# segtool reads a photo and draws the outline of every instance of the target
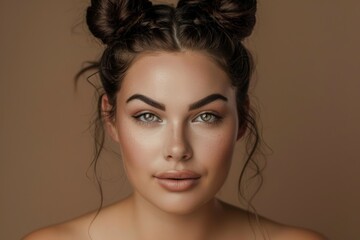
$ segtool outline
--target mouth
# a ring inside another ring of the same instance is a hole
[[[180,171],[170,171],[164,172],[154,175],[154,177],[157,181],[161,187],[168,191],[173,192],[181,192],[186,191],[191,189],[196,185],[198,184],[199,180],[201,177],[201,175],[192,171],[186,170],[182,170]]]

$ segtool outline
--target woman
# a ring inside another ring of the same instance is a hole
[[[220,0],[214,1],[182,0],[174,7],[163,5],[153,5],[147,0],[93,0],[87,11],[87,21],[90,31],[105,44],[106,48],[100,61],[92,67],[97,67],[104,91],[99,98],[99,117],[108,134],[118,144],[126,173],[133,187],[133,194],[119,202],[95,212],[61,224],[40,230],[29,235],[26,240],[49,239],[108,239],[192,239],[196,240],[239,239],[305,239],[314,240],[325,239],[310,231],[282,225],[222,202],[215,197],[227,177],[234,149],[235,143],[246,136],[254,141],[249,142],[249,154],[243,172],[253,160],[252,156],[258,146],[258,135],[255,122],[251,112],[248,91],[252,66],[251,57],[241,42],[251,33],[255,23],[256,0]],[[103,143],[101,137],[95,165]]]

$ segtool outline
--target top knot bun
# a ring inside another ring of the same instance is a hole
[[[118,37],[124,34],[142,19],[144,15],[144,11],[152,6],[151,2],[147,0],[91,0],[91,5],[87,9],[87,13],[86,18],[88,26],[93,35],[101,40],[105,44],[109,44],[115,40]]]
[[[241,40],[249,36],[252,32],[256,22],[256,18],[257,2],[256,0],[180,0],[178,3],[177,8],[185,8],[187,12],[193,11],[194,15],[197,16],[193,19],[194,25],[205,25],[209,24],[208,20],[211,19],[216,22],[218,26],[228,34]]]

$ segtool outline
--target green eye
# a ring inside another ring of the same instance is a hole
[[[209,121],[213,120],[214,116],[210,114],[206,113],[205,114],[201,114],[200,117],[202,121],[207,122],[211,122]]]
[[[147,112],[145,113],[144,113],[134,116],[135,119],[140,122],[146,123],[161,122],[161,119],[155,115],[151,113]]]
[[[202,122],[212,124],[210,123],[215,123],[221,120],[221,117],[218,116],[212,113],[211,113],[205,112],[207,113],[203,113],[197,116],[194,120],[194,122]]]

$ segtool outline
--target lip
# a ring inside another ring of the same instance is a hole
[[[201,177],[201,175],[192,171],[186,170],[182,170],[180,171],[168,171],[164,172],[154,175],[155,178],[161,187],[162,187],[166,190],[172,192],[180,192],[189,190],[198,184],[199,180]]]

